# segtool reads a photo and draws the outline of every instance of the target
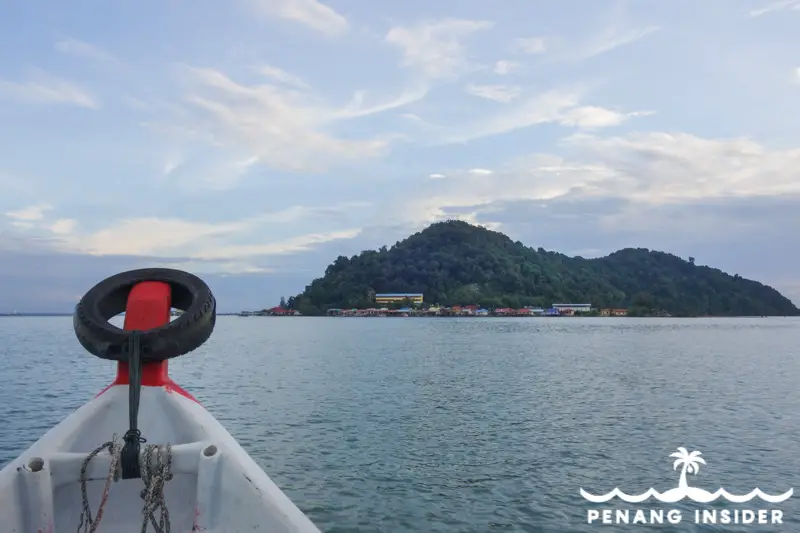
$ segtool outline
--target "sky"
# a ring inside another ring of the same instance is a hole
[[[542,0],[369,2],[360,0],[141,0],[137,2],[14,0],[0,3],[0,311],[69,311],[91,286],[115,272],[150,266],[174,267],[198,274],[210,284],[222,312],[269,307],[300,291],[337,257],[392,244],[436,221],[457,218],[496,229],[527,245],[595,258],[625,247],[655,248],[770,284],[800,304],[800,31],[800,0],[546,1]]]

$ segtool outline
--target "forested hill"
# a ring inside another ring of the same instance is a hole
[[[289,305],[307,315],[320,314],[331,308],[374,308],[373,294],[387,292],[422,292],[426,303],[446,305],[478,304],[488,308],[534,306],[549,306],[553,303],[591,303],[594,307],[630,308],[636,315],[664,311],[677,316],[723,316],[800,315],[800,311],[791,301],[769,286],[709,267],[695,265],[693,257],[686,260],[671,254],[641,248],[621,250],[597,259],[572,258],[559,253],[530,248],[499,233],[458,221],[448,221],[434,224],[387,249],[363,252],[350,258],[340,256],[326,269],[324,277],[315,280],[299,295],[289,299]]]

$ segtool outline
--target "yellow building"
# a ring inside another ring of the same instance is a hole
[[[401,302],[408,300],[418,305],[423,303],[423,293],[385,293],[383,294],[376,294],[375,297],[376,304],[385,304],[397,302]]]

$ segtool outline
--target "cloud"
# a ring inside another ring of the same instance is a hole
[[[326,35],[331,36],[340,35],[348,30],[349,24],[346,18],[330,7],[316,0],[248,0],[258,13],[266,16],[295,22]]]
[[[74,219],[59,219],[49,226],[50,231],[57,235],[68,235],[72,233],[77,225],[77,221]]]
[[[174,155],[167,158],[162,168],[162,176],[168,176],[181,166],[182,162],[182,157]]]
[[[327,103],[311,91],[297,88],[266,84],[248,85],[235,81],[223,73],[213,69],[182,66],[179,72],[188,92],[179,113],[171,124],[157,123],[152,126],[187,141],[201,142],[215,147],[222,162],[210,166],[224,168],[223,174],[235,181],[232,171],[239,168],[238,176],[250,166],[240,162],[258,163],[277,169],[301,172],[319,172],[341,163],[377,157],[387,152],[390,142],[399,135],[389,133],[364,139],[341,138],[327,132],[338,122],[373,115],[404,106],[424,96],[425,88],[417,88],[383,101],[365,103],[367,94],[360,90],[345,106],[337,107]],[[266,71],[273,77],[297,81],[285,72],[272,68]]]
[[[486,118],[476,121],[472,124],[462,125],[456,130],[444,135],[440,142],[444,144],[469,142],[476,139],[505,133],[539,124],[555,123],[566,126],[590,129],[605,127],[616,126],[631,118],[650,115],[652,111],[640,111],[625,113],[596,106],[581,106],[581,91],[551,90],[521,100],[499,112]]]
[[[757,210],[737,221],[746,205],[764,199],[786,199],[790,204],[800,208],[800,186],[795,169],[800,167],[800,149],[771,150],[749,139],[707,139],[684,133],[651,132],[605,137],[583,134],[571,136],[563,142],[563,155],[539,153],[517,159],[493,171],[451,169],[447,172],[449,180],[430,180],[426,186],[418,188],[405,201],[382,207],[380,224],[404,224],[419,226],[456,215],[476,216],[483,221],[502,223],[505,206],[518,201],[542,210],[556,201],[570,202],[575,213],[599,202],[605,202],[604,215],[595,221],[604,231],[655,235],[673,230],[686,241],[697,238],[711,239],[732,233],[754,235],[776,221],[777,211],[761,224],[757,219],[767,208]],[[796,216],[792,223],[788,206],[779,224],[786,232],[800,223]],[[702,218],[675,214],[693,206],[706,213]],[[722,205],[738,205],[737,210],[724,211]]]
[[[0,79],[0,97],[6,97],[21,102],[43,104],[57,104],[72,105],[95,110],[100,108],[100,102],[84,89],[68,81],[50,76],[40,71],[36,71],[33,76],[35,80],[20,82],[14,82]]]
[[[310,89],[307,83],[298,77],[273,66],[265,65],[257,67],[256,71],[267,77],[294,87],[301,89]]]
[[[786,10],[800,10],[800,0],[779,0],[764,7],[752,10],[748,14],[748,16],[753,18],[762,16],[769,13]]]
[[[527,54],[540,54],[545,52],[545,39],[542,37],[531,37],[527,38],[518,38],[514,41],[513,48],[515,50]]]
[[[579,48],[576,59],[589,59],[612,51],[618,48],[628,45],[656,32],[660,29],[657,25],[648,27],[622,31],[614,27],[609,28],[597,37],[589,41]]]
[[[498,75],[505,75],[509,74],[518,69],[519,65],[515,62],[507,60],[500,60],[495,63],[494,73]]]
[[[705,139],[686,133],[651,132],[647,133],[634,133],[624,137],[601,138],[593,135],[579,134],[567,139],[564,143],[602,168],[614,171],[606,186],[630,199],[642,202],[655,203],[695,200],[703,198],[779,196],[789,194],[800,194],[800,182],[797,178],[796,168],[800,165],[800,149],[770,150],[747,138],[721,139]]]
[[[582,106],[567,110],[559,122],[563,125],[580,127],[586,129],[594,129],[598,128],[616,126],[631,118],[650,116],[656,113],[652,111],[639,111],[627,113],[623,113],[595,106]]]
[[[538,124],[553,122],[557,121],[565,110],[577,106],[579,102],[578,94],[556,91],[549,92],[533,96],[521,101],[513,107],[467,126],[459,128],[444,139],[444,143],[454,143],[471,141],[480,138],[504,133]]]
[[[6,212],[5,215],[10,218],[15,220],[28,222],[37,221],[43,219],[45,211],[51,210],[53,208],[48,204],[38,204],[22,208],[17,210]]]
[[[207,249],[191,255],[191,257],[204,260],[216,260],[234,258],[245,258],[257,256],[268,256],[292,254],[308,250],[317,245],[337,240],[352,239],[361,233],[361,228],[351,228],[343,230],[305,234],[275,242],[262,244],[232,245],[226,245]]]
[[[237,158],[233,156],[221,156],[217,159],[207,159],[200,156],[199,161],[183,162],[172,170],[171,174],[175,183],[179,184],[183,190],[189,193],[200,191],[216,191],[220,192],[233,189],[250,174],[253,169],[262,159],[258,156],[244,156]]]
[[[203,261],[217,261],[290,254],[308,250],[316,245],[331,241],[352,238],[360,234],[360,229],[353,229],[305,234],[265,243],[247,244],[225,244],[223,237],[230,238],[254,227],[254,221],[249,220],[222,224],[214,224],[173,219],[162,219],[152,218],[126,220],[106,229],[75,239],[72,244],[78,247],[77,251],[94,255],[134,255],[172,257],[176,256]],[[217,266],[224,267],[224,262]]]
[[[403,107],[423,99],[428,94],[428,89],[426,85],[419,83],[409,88],[405,89],[402,93],[395,97],[384,100],[384,101],[367,105],[365,102],[367,95],[367,91],[357,91],[351,100],[344,108],[331,112],[330,118],[335,119],[348,119],[364,117]]]
[[[659,31],[661,27],[653,25],[639,28],[621,28],[619,24],[612,24],[600,32],[585,38],[577,35],[571,38],[555,37],[548,39],[548,60],[552,62],[576,62],[588,60],[631,44]],[[534,40],[529,46],[533,50],[537,49]],[[515,50],[525,49],[523,45],[517,44]]]
[[[99,47],[76,39],[69,38],[56,42],[54,46],[56,50],[61,53],[98,61],[115,61],[116,59],[113,55]]]
[[[280,211],[265,213],[242,219],[217,223],[171,218],[150,217],[121,219],[102,229],[92,231],[80,230],[77,220],[64,218],[49,222],[43,213],[51,207],[44,205],[32,206],[6,213],[9,218],[27,224],[26,228],[38,228],[46,249],[100,256],[116,255],[173,258],[198,261],[211,261],[220,269],[235,262],[240,266],[249,261],[249,272],[264,266],[253,266],[252,261],[260,257],[291,254],[309,250],[318,245],[335,240],[350,239],[360,234],[360,228],[335,229],[347,221],[345,215],[357,209],[369,208],[370,204],[359,202],[347,202],[339,205],[323,207],[293,206]],[[265,228],[283,226],[308,221],[327,222],[328,231],[318,231],[283,237],[270,241],[264,239]]]
[[[518,97],[523,93],[523,89],[519,86],[499,85],[501,84],[489,85],[478,85],[470,82],[465,88],[466,92],[475,96],[499,102],[506,103],[510,102]]]
[[[708,236],[741,228],[733,216],[718,220],[671,219],[675,210],[664,206],[684,206],[704,202],[709,205],[724,201],[764,198],[796,198],[800,203],[800,186],[795,169],[800,165],[800,149],[772,150],[746,139],[706,139],[685,133],[660,133],[652,132],[605,138],[583,134],[570,137],[563,144],[568,155],[538,154],[516,160],[489,175],[474,170],[448,171],[454,179],[437,182],[436,188],[418,190],[414,197],[402,203],[405,212],[395,214],[402,220],[427,223],[446,217],[453,209],[467,209],[467,213],[497,213],[496,206],[505,202],[531,201],[543,204],[564,198],[589,202],[600,199],[618,201],[618,208],[608,212],[601,221],[608,231],[656,232],[666,228],[687,233],[702,232]],[[650,213],[656,208],[663,208],[661,216]]]
[[[470,60],[463,45],[462,40],[477,32],[494,27],[494,22],[450,18],[434,22],[426,22],[411,26],[393,28],[386,34],[386,42],[399,47],[403,50],[402,66],[414,69],[430,79],[443,78],[459,75],[476,67]]]
[[[270,274],[276,271],[270,268],[254,265],[248,262],[234,261],[192,260],[181,260],[177,261],[169,260],[159,260],[157,259],[153,261],[153,266],[161,268],[168,268],[181,270],[193,273],[197,275],[223,273],[224,276],[248,274]]]
[[[793,72],[793,81],[798,84],[800,84],[800,67],[796,67]]]

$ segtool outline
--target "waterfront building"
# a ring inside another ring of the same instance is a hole
[[[563,304],[559,303],[557,304],[553,304],[551,307],[558,310],[560,314],[582,313],[589,312],[592,310],[591,304],[586,303],[576,304]]]
[[[377,304],[386,304],[398,302],[402,302],[408,300],[412,302],[416,305],[419,305],[423,303],[423,293],[382,293],[375,295],[375,300]]]

